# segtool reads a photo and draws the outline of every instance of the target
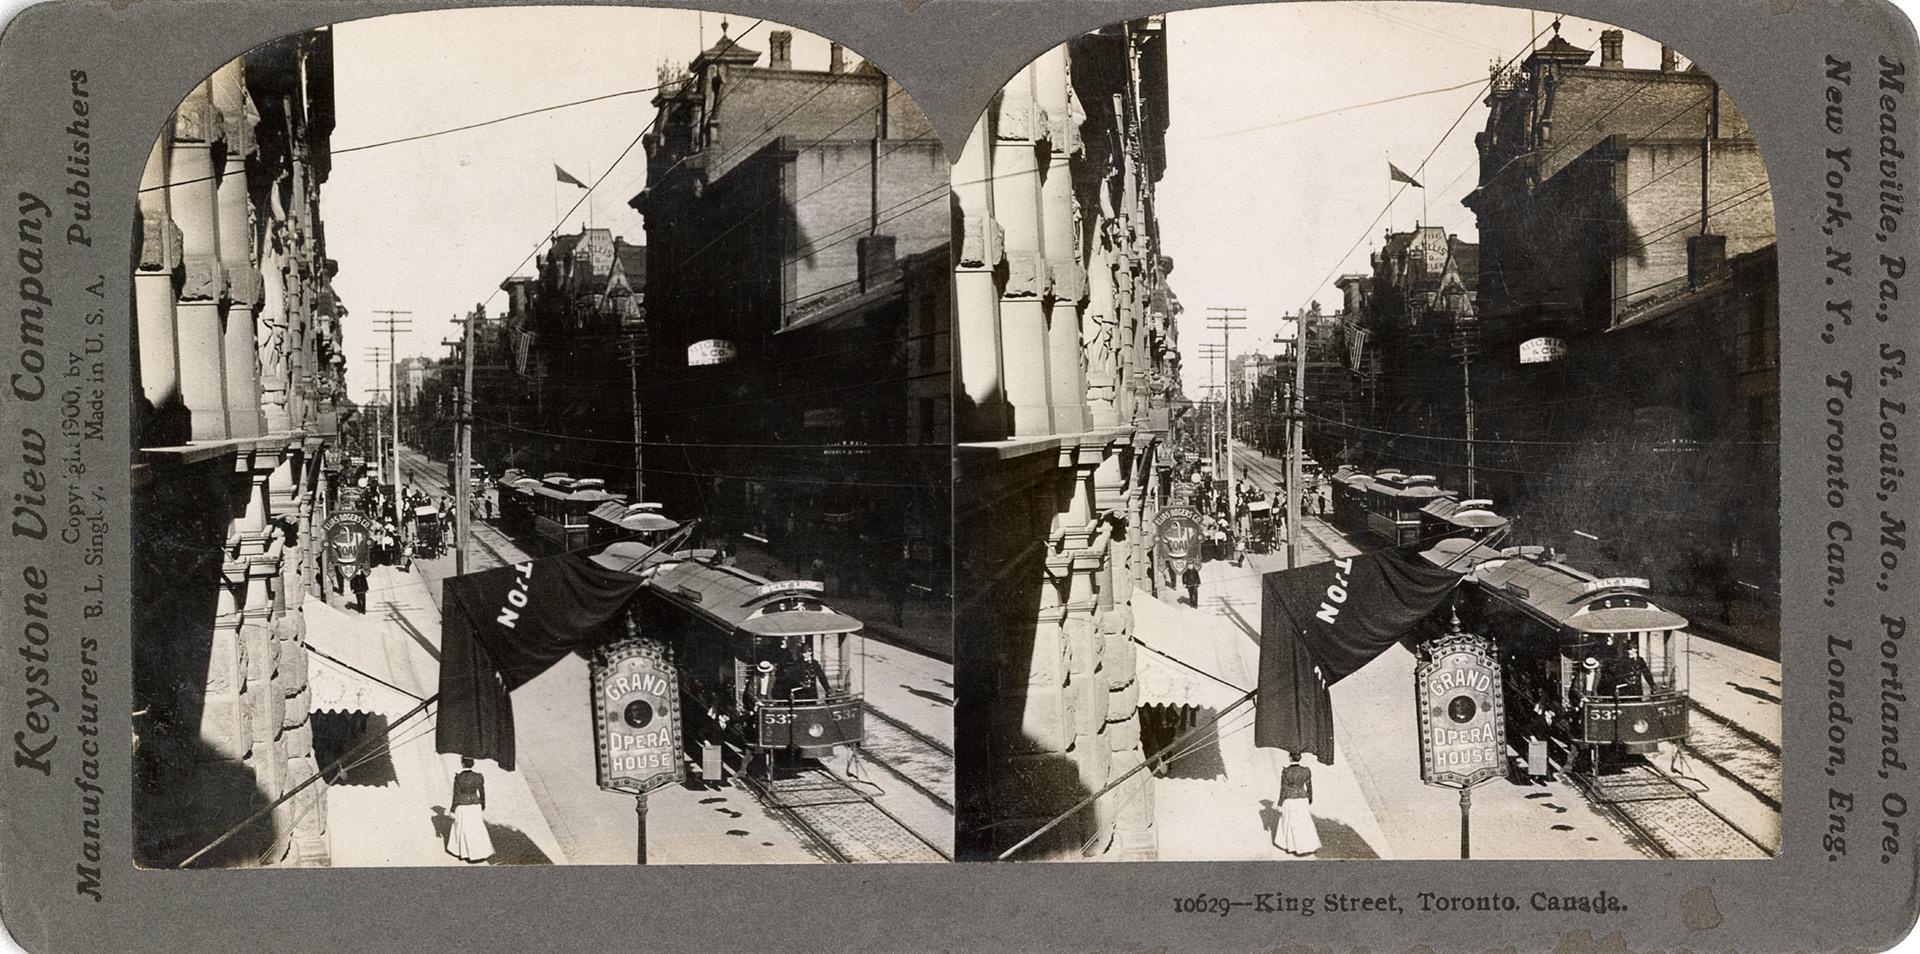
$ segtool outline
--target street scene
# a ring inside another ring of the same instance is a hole
[[[1356,3],[1196,10],[1111,25],[1043,54],[1006,87],[956,162],[956,588],[961,631],[999,633],[991,648],[960,643],[959,857],[963,860],[1627,859],[1772,857],[1780,846],[1777,274],[1769,185],[1751,129],[1714,79],[1660,40],[1552,13],[1445,5]]]
[[[954,856],[955,680],[951,609],[948,162],[925,117],[892,79],[839,44],[764,20],[665,10],[500,8],[379,17],[296,34],[243,55],[191,90],[153,151],[140,192],[142,253],[134,271],[137,326],[135,862],[153,868],[947,862]]]

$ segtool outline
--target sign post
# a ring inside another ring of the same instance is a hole
[[[636,864],[647,863],[647,793],[683,780],[682,737],[677,672],[666,647],[657,640],[636,636],[612,644],[595,654],[590,679],[598,758],[598,785],[604,790],[634,794],[636,798]]]
[[[1459,789],[1461,858],[1470,858],[1470,794],[1472,787],[1502,775],[1505,770],[1505,733],[1502,676],[1494,646],[1482,637],[1460,632],[1456,616],[1450,633],[1425,645],[1415,676],[1423,780],[1426,784]]]

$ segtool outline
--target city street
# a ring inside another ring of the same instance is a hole
[[[571,655],[512,694],[520,762],[514,774],[480,766],[502,810],[489,806],[489,823],[525,832],[526,850],[497,862],[629,864],[634,860],[634,799],[597,787],[587,661]],[[869,743],[855,774],[864,770],[882,792],[875,800],[916,831],[952,851],[952,664],[871,639],[865,656]],[[649,863],[792,863],[831,860],[806,830],[738,784],[716,791],[671,787],[649,796]],[[388,647],[389,670],[375,674],[423,696],[436,687],[439,583],[455,570],[452,551],[439,558],[414,562],[408,573],[388,566],[377,570],[366,621],[352,618]],[[380,844],[409,818],[431,818],[425,798],[443,800],[458,759],[433,755],[431,732],[398,745],[395,758],[402,789],[420,785],[421,792],[385,792],[382,797],[423,803],[419,811],[370,811],[372,843]],[[469,572],[529,558],[525,551],[491,525],[475,522]],[[433,497],[447,491],[443,466],[403,449],[404,469]],[[343,808],[335,823],[335,841],[362,841],[357,833],[342,834],[362,812]],[[446,858],[435,841],[420,841],[417,852]],[[429,863],[423,860],[387,862],[370,857],[340,864]],[[350,786],[334,805],[353,804],[360,793]]]
[[[1521,785],[1498,779],[1473,789],[1472,854],[1490,858],[1623,858],[1697,855],[1759,857],[1761,848],[1728,829],[1727,821],[1773,850],[1778,844],[1778,663],[1695,635],[1687,652],[1694,698],[1693,737],[1676,771],[1690,771],[1706,785],[1699,798],[1677,801],[1712,809],[1704,815],[1661,803],[1603,807],[1563,772],[1547,784]],[[1319,858],[1456,858],[1460,849],[1457,792],[1420,783],[1412,653],[1398,645],[1332,688],[1337,754],[1332,766],[1306,758],[1315,780],[1314,816],[1324,845]],[[1239,709],[1223,721],[1214,750],[1185,757],[1155,782],[1156,825],[1163,859],[1286,859],[1268,833],[1285,753],[1252,746],[1251,714]],[[1164,654],[1218,678],[1197,680],[1204,703],[1219,708],[1251,686],[1258,671],[1261,575],[1287,566],[1283,546],[1270,554],[1249,554],[1243,567],[1217,560],[1204,564],[1200,608],[1136,593],[1137,637],[1150,648],[1142,657]],[[1308,516],[1301,532],[1302,565],[1355,554],[1362,549],[1319,517]],[[1262,491],[1277,491],[1283,463],[1239,444],[1235,466]],[[1735,743],[1732,737],[1765,739],[1772,747]],[[1674,753],[1665,750],[1659,761],[1664,769]]]

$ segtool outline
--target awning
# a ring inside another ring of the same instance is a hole
[[[1136,677],[1139,688],[1139,701],[1142,706],[1159,705],[1176,707],[1189,706],[1219,710],[1233,703],[1241,694],[1192,666],[1189,661],[1167,654],[1137,640]]]
[[[417,706],[421,698],[392,684],[391,669],[385,650],[386,635],[375,621],[316,599],[309,599],[301,605],[307,623],[306,644],[311,711],[380,714],[394,719]]]
[[[1688,620],[1676,614],[1653,607],[1613,607],[1575,612],[1566,621],[1566,626],[1576,631],[1597,634],[1607,634],[1676,629],[1688,626]]]

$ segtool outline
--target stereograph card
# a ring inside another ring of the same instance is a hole
[[[1196,3],[1191,0],[742,0],[739,4],[67,0],[14,9],[1,40],[0,616],[0,917],[22,950],[1240,951],[1303,950],[1889,950],[1919,914],[1915,597],[1915,181],[1920,53],[1910,17],[1886,2],[1569,0],[1552,7],[1411,0]]]

